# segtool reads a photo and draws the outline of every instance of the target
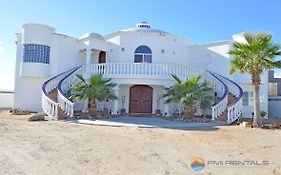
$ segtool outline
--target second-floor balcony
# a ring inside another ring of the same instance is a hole
[[[204,70],[185,65],[165,64],[140,63],[105,63],[101,64],[96,64],[86,65],[81,68],[81,72],[84,76],[86,78],[93,74],[101,74],[104,76],[102,77],[111,78],[141,78],[152,79],[167,80],[171,80],[172,78],[172,74],[176,75],[181,79],[185,79],[188,77],[190,77],[198,75],[203,75],[205,71]]]

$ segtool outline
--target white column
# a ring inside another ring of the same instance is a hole
[[[88,112],[88,107],[89,99],[88,98],[84,100],[83,104],[83,108],[82,112],[85,112],[83,113]]]
[[[88,48],[87,47],[86,54],[86,65],[92,64],[91,63],[91,57],[92,51]]]
[[[215,110],[214,112],[215,108],[216,107],[212,107],[212,120],[215,120]]]
[[[169,109],[169,104],[165,103],[164,106],[164,116],[166,113],[166,116],[170,116]],[[165,102],[167,98],[168,97],[165,97]]]
[[[112,114],[115,115],[117,114],[117,110],[120,114],[119,108],[118,110],[119,96],[119,88],[120,90],[119,85],[117,85],[117,86],[113,88],[115,95],[117,98],[118,99],[114,100],[114,104]]]
[[[169,105],[170,104],[166,103],[165,102],[168,98],[169,97],[165,97],[164,100],[164,112],[163,115],[165,116],[166,113],[166,116],[170,116],[169,109]],[[170,86],[165,86],[165,88],[169,87]]]

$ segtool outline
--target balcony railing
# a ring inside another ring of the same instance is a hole
[[[100,74],[114,78],[119,76],[120,77],[129,77],[140,76],[145,77],[143,76],[148,76],[152,78],[155,77],[163,79],[172,79],[171,74],[174,74],[181,78],[187,79],[185,78],[190,77],[198,75],[202,75],[206,72],[204,70],[196,68],[190,66],[178,65],[161,64],[139,63],[105,63],[103,64],[94,64],[82,67],[82,71],[84,76],[87,77],[90,75],[95,74]]]

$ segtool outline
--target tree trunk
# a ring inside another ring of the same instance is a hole
[[[89,113],[94,114],[96,111],[96,104],[95,100],[89,100]]]
[[[186,114],[185,115],[190,119],[192,119],[193,118],[196,111],[195,107],[185,107],[185,112]]]
[[[257,124],[259,127],[261,124],[260,109],[260,94],[259,90],[260,88],[258,83],[258,85],[254,84],[254,111],[253,124]]]
[[[260,76],[260,72],[259,67],[256,63],[253,67],[253,78],[254,94],[254,111],[253,124],[256,125],[261,126],[260,108],[260,80],[261,82]]]

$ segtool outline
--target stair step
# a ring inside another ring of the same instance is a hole
[[[53,89],[48,95],[53,101],[57,101],[57,89]]]
[[[58,120],[62,120],[68,118],[69,116],[64,112],[63,111],[61,108],[62,107],[58,107]],[[48,95],[52,100],[57,101],[57,96],[58,92],[57,89],[55,89],[51,91]]]
[[[232,93],[231,95],[229,92],[228,97],[228,105],[226,106],[229,106],[233,104],[234,102],[235,104],[236,98]],[[227,121],[227,116],[228,112],[226,111],[222,113],[221,116],[220,116],[215,120],[220,121]]]

